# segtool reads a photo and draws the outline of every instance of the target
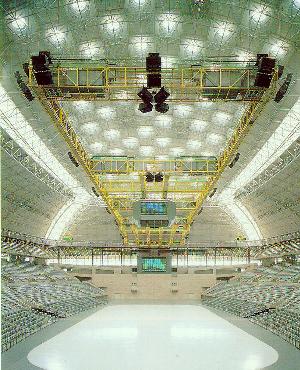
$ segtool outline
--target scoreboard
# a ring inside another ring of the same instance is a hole
[[[133,218],[137,226],[146,226],[152,228],[163,227],[167,227],[171,226],[175,219],[176,213],[176,207],[174,202],[167,200],[148,200],[140,200],[133,203]]]

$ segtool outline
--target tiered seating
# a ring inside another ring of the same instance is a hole
[[[226,283],[222,282],[207,290],[202,300],[203,303],[212,307],[246,318],[281,336],[288,341],[300,349],[300,265],[293,265],[288,267],[280,266],[275,266],[271,268],[260,267],[254,270],[250,270],[233,279]]]
[[[18,264],[10,263],[6,263],[2,265],[2,298],[1,302],[2,312],[2,351],[6,350],[21,340],[61,318],[69,316],[98,305],[105,304],[106,300],[103,290],[86,283],[82,283],[77,279],[69,276],[64,272],[51,267],[38,266],[27,263]]]

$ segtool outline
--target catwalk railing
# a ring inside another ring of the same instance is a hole
[[[120,256],[120,260],[122,265],[122,257],[135,255],[139,252],[146,249],[139,246],[132,247],[126,246],[118,242],[97,242],[79,241],[75,242],[69,241],[52,240],[36,237],[7,230],[2,230],[2,255],[10,255],[36,257],[50,259],[54,259],[60,262],[67,258],[76,258],[85,257],[91,259],[91,266],[97,261],[103,261],[103,256]],[[262,258],[300,255],[300,233],[296,232],[271,238],[254,241],[230,241],[226,242],[214,241],[203,241],[196,243],[189,243],[185,246],[179,247],[155,248],[160,251],[167,251],[174,256],[203,256],[204,259],[213,259],[216,261],[223,258],[242,258],[249,263],[254,260],[258,260]]]

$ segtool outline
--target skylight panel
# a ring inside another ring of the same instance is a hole
[[[215,120],[214,121],[216,125],[220,126],[224,126],[229,123],[230,119],[231,119],[231,115],[227,113],[223,112],[219,111],[221,112],[217,112],[215,116]]]
[[[195,39],[186,39],[183,44],[182,46],[183,48],[182,52],[184,56],[193,57],[198,57],[203,47],[203,43],[199,40]]]
[[[146,54],[152,44],[152,40],[150,37],[144,36],[136,36],[131,39],[131,48],[133,49],[133,53],[135,54],[137,53],[141,55]]]
[[[223,140],[223,136],[219,134],[212,133],[208,135],[207,140],[206,140],[208,144],[214,145],[218,144]]]
[[[88,123],[81,126],[82,130],[88,134],[93,134],[97,133],[98,129],[99,131],[99,125],[95,122],[91,122],[93,123]]]
[[[153,128],[150,126],[143,126],[139,127],[137,131],[139,136],[142,138],[146,138],[150,137],[153,133]]]
[[[120,133],[119,130],[115,129],[112,129],[104,131],[104,135],[105,139],[110,140],[108,141],[112,141],[118,139],[120,137]]]
[[[285,42],[280,40],[276,40],[271,43],[269,47],[269,52],[270,52],[272,56],[282,57],[283,56],[287,53],[288,49],[288,44]]]
[[[25,17],[20,14],[17,13],[14,17],[9,17],[8,21],[8,25],[12,30],[13,31],[18,32],[18,31],[20,32],[24,30],[28,27],[28,24],[25,18]]]
[[[124,150],[120,148],[112,148],[114,149],[110,149],[110,151],[109,151],[111,155],[115,155],[116,156],[120,155],[124,155]]]
[[[75,13],[79,14],[87,10],[88,8],[89,2],[84,0],[77,0],[70,4],[71,8]]]
[[[250,20],[258,24],[263,23],[268,19],[268,14],[270,13],[270,9],[268,7],[261,5],[257,5],[257,6],[253,8],[250,12]]]
[[[112,34],[117,33],[121,31],[122,17],[118,15],[111,15],[104,17],[104,19],[103,20],[106,31]]]
[[[172,117],[170,116],[165,115],[161,115],[156,118],[155,123],[158,127],[163,128],[171,128],[172,124]]]
[[[133,137],[127,137],[122,140],[123,144],[125,147],[130,149],[133,148],[137,147],[139,144],[139,140],[137,138]]]
[[[89,145],[91,151],[95,153],[102,152],[100,151],[104,150],[105,146],[103,143],[99,142],[95,142],[91,144],[90,143],[90,147]]]
[[[103,48],[96,42],[86,42],[88,43],[81,44],[80,49],[81,54],[85,57],[90,58],[94,57],[94,56],[99,54],[103,54]]]
[[[111,107],[102,107],[98,109],[97,108],[97,112],[100,116],[101,117],[107,119],[111,119],[115,118],[116,114],[115,109]]]
[[[170,146],[171,140],[169,137],[158,137],[160,138],[156,138],[156,144],[157,142],[158,146],[163,147],[167,147],[169,144]]]
[[[144,156],[149,156],[153,154],[154,153],[154,149],[153,146],[141,146],[140,149],[140,154]]]
[[[232,24],[224,22],[220,22],[215,25],[213,29],[213,32],[216,37],[222,40],[227,40],[232,34],[234,30],[234,26]]]
[[[191,122],[190,128],[191,130],[196,132],[200,132],[204,131],[208,124],[208,122],[201,120],[195,120]]]
[[[179,18],[176,14],[168,13],[167,13],[159,16],[158,21],[160,27],[164,33],[168,34],[172,33],[176,30],[178,26]]]
[[[170,151],[171,155],[175,156],[179,156],[183,155],[185,150],[183,149],[185,148],[179,147],[173,147],[175,148],[171,148]]]
[[[49,41],[57,46],[59,46],[62,44],[66,37],[66,34],[64,29],[59,27],[54,27],[52,28],[47,30],[46,32],[46,36],[49,40]]]
[[[192,108],[190,106],[186,105],[177,105],[174,110],[174,114],[180,117],[186,117],[190,116],[192,112]]]
[[[194,150],[199,149],[201,146],[201,142],[198,140],[197,140],[192,139],[188,140],[186,145],[187,147],[188,148]]]

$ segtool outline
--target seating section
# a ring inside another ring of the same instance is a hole
[[[267,329],[280,336],[295,346],[300,349],[300,265],[282,266],[276,265],[270,268],[260,267],[245,272],[227,282],[222,282],[214,286],[206,291],[202,299],[203,304],[242,317],[247,318],[251,321]]]
[[[63,271],[55,268],[35,265],[28,263],[17,264],[4,262],[1,267],[2,277],[1,291],[2,293],[1,305],[2,313],[2,351],[6,350],[21,340],[30,335],[60,319],[76,314],[80,312],[106,303],[106,297],[103,290],[95,287],[88,283],[79,281],[79,280],[68,275]]]

